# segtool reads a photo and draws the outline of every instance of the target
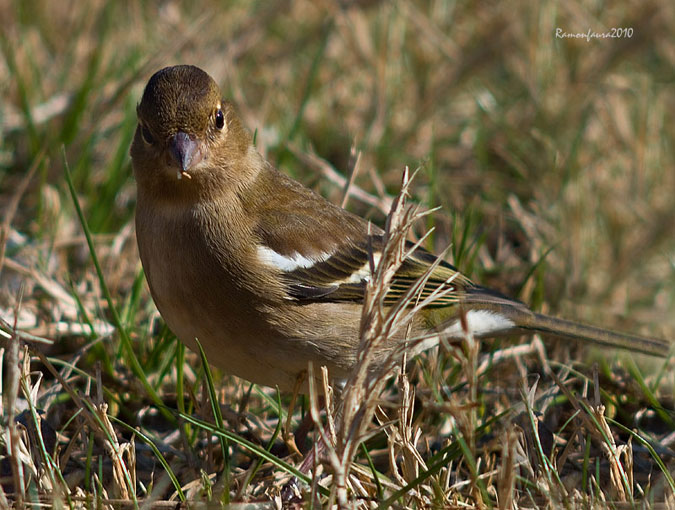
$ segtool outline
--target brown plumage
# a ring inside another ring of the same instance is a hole
[[[162,316],[177,336],[192,349],[198,337],[211,362],[250,381],[290,389],[309,361],[327,366],[335,378],[344,378],[355,363],[361,307],[368,271],[368,244],[372,245],[377,259],[383,236],[362,219],[338,207],[276,170],[257,152],[230,103],[222,99],[218,86],[204,71],[192,66],[179,66],[162,69],[149,80],[138,108],[139,124],[130,150],[138,189],[136,224],[139,250],[151,293]],[[413,337],[438,333],[459,336],[458,311],[460,302],[477,337],[529,330],[665,356],[669,342],[616,333],[536,314],[519,302],[472,283],[447,262],[438,264],[429,281],[432,286],[445,285],[451,276],[453,290],[419,313],[413,322]],[[401,266],[387,297],[393,303],[437,258],[420,248]],[[391,348],[399,347],[401,339],[393,338]]]

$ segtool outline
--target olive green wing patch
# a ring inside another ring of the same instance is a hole
[[[308,267],[301,267],[285,273],[283,277],[286,282],[289,298],[302,302],[343,302],[362,303],[367,283],[371,277],[368,247],[365,243],[361,245],[349,244],[342,246],[328,257]],[[430,267],[437,263],[422,290],[417,295],[420,300],[427,298],[431,293],[440,290],[442,295],[435,299],[429,306],[438,307],[456,303],[461,290],[472,283],[451,265],[443,261],[437,262],[437,258],[424,250],[418,248],[403,262],[392,283],[385,299],[385,304],[393,304],[406,294],[415,283],[426,274]],[[372,251],[375,264],[379,261],[383,240],[381,235],[372,236]],[[408,249],[414,248],[412,243],[408,243]]]

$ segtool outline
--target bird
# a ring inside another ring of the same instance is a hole
[[[291,391],[309,364],[327,367],[332,380],[344,381],[357,362],[360,322],[366,289],[371,273],[371,258],[377,264],[385,241],[384,232],[362,218],[334,204],[277,169],[258,152],[250,132],[244,127],[232,103],[222,97],[219,86],[208,73],[190,64],[163,68],[150,77],[137,106],[138,124],[129,150],[137,189],[135,226],[139,253],[152,298],[165,322],[180,340],[195,351],[199,340],[210,363],[251,382]],[[442,286],[444,292],[413,316],[408,334],[420,338],[462,338],[466,327],[478,338],[537,332],[547,336],[584,341],[664,357],[670,349],[669,341],[615,332],[534,312],[521,302],[473,282],[452,265],[418,246],[398,268],[385,299],[385,306],[391,306],[421,277],[430,271],[424,290],[426,295]],[[404,345],[405,333],[390,338],[381,348],[390,353]],[[430,347],[427,341],[412,351]]]

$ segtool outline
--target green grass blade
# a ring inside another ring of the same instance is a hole
[[[104,277],[103,272],[98,259],[92,238],[86,219],[80,206],[74,186],[65,151],[65,146],[62,146],[62,154],[67,182],[72,200],[82,227],[104,296],[108,304],[113,322],[117,330],[122,344],[126,352],[130,367],[135,376],[138,377],[148,395],[166,418],[173,422],[175,421],[174,417],[165,409],[161,399],[149,382],[139,361],[134,353],[132,344],[126,330],[122,324],[113,299]]]
[[[202,346],[198,339],[195,339],[199,348],[199,352],[206,379],[207,386],[209,394],[212,411],[218,429],[224,430],[224,424],[215,386],[209,364]],[[230,474],[230,463],[229,446],[227,437],[220,435],[219,437],[224,463],[223,473],[225,489],[223,493],[225,504],[229,504]]]

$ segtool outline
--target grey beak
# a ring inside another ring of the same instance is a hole
[[[179,130],[170,140],[169,145],[170,152],[176,163],[182,172],[186,172],[190,167],[193,162],[196,153],[198,149],[198,143],[187,134]]]

